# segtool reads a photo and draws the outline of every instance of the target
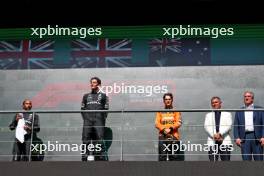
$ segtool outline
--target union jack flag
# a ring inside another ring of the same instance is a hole
[[[138,47],[132,48],[132,39],[89,39],[85,40],[79,39],[66,41],[65,48],[53,40],[46,40],[38,41],[32,40],[10,41],[0,41],[0,69],[38,69],[61,68],[88,68],[122,67],[145,66],[162,66],[207,65],[211,65],[210,52],[210,40],[206,39],[153,39],[144,41],[143,47],[144,51]],[[147,64],[135,61],[139,59],[145,59]],[[60,55],[61,52],[66,55]]]
[[[54,53],[53,47],[54,41],[50,40],[40,41],[25,40],[21,40],[23,41],[0,41],[0,69],[43,69],[52,68],[53,56],[53,51]]]
[[[95,40],[73,40],[72,43],[72,54],[71,52],[72,60],[73,64],[72,65],[73,68],[84,68],[91,67],[95,68],[100,67],[127,67],[131,66],[132,45],[132,41],[129,39],[99,39]]]
[[[154,39],[150,41],[151,51],[153,52],[157,51],[163,54],[167,52],[167,50],[169,50],[179,53],[181,52],[180,46],[181,48],[181,43],[180,39],[169,39],[165,38],[163,39]]]
[[[152,64],[160,66],[164,66],[166,64],[167,60],[167,55],[170,53],[175,53],[173,54],[180,53],[181,51],[181,43],[180,39],[170,39],[165,38],[161,39],[154,39],[149,42],[150,48],[150,60],[155,61]]]

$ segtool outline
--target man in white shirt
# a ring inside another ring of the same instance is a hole
[[[207,134],[208,134],[207,145],[211,147],[210,148],[209,153],[208,151],[210,161],[218,161],[219,155],[221,159],[223,161],[229,161],[232,148],[232,144],[230,134],[229,134],[231,130],[232,124],[232,117],[231,113],[227,112],[219,111],[215,111],[213,112],[207,113],[205,117],[204,128]],[[221,109],[222,105],[222,100],[218,97],[212,97],[211,100],[211,105],[213,109]]]
[[[264,136],[264,115],[263,111],[238,111],[235,116],[234,127],[234,136],[236,144],[241,148],[242,158],[244,160],[252,160],[252,155],[254,159],[254,160],[261,161],[263,160],[263,156]],[[261,107],[253,104],[254,100],[254,93],[250,91],[246,91],[244,94],[244,105],[241,109],[247,109],[251,110],[259,108],[263,108]]]

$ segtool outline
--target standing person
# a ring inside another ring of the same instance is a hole
[[[264,115],[263,111],[239,111],[235,113],[234,129],[234,133],[235,143],[241,148],[242,158],[244,160],[252,160],[252,155],[255,161],[262,161],[263,159],[264,134]],[[254,104],[254,93],[250,91],[246,91],[245,93],[244,91],[244,105],[242,109],[252,110],[257,109],[262,107],[255,105]]]
[[[107,113],[103,112],[94,112],[90,113],[86,112],[82,112],[82,117],[84,122],[83,125],[82,140],[86,147],[86,153],[82,155],[82,161],[87,161],[87,157],[90,160],[89,158],[92,157],[91,161],[92,160],[108,160],[107,155],[105,149],[106,149],[104,139],[104,133],[105,123],[107,115]],[[108,98],[105,93],[102,92],[99,88],[101,85],[101,80],[97,77],[92,77],[90,80],[91,92],[86,94],[83,96],[81,110],[108,110],[109,108],[109,103]],[[88,149],[88,144],[92,144],[95,146],[97,145],[98,147],[94,147],[95,152],[92,151]],[[96,150],[100,150],[98,151],[96,153]],[[95,140],[95,142],[91,141]],[[95,138],[92,137],[95,136]]]
[[[208,151],[210,161],[218,161],[219,156],[219,154],[222,161],[229,161],[231,152],[232,146],[231,138],[229,133],[230,133],[232,126],[232,117],[231,113],[222,111],[217,111],[213,112],[207,113],[205,117],[204,128],[207,134],[208,134],[207,145],[210,146],[209,153]],[[216,96],[211,98],[211,107],[214,109],[221,109],[222,107],[222,102],[220,98]]]
[[[156,116],[155,125],[156,127],[159,131],[159,161],[174,160],[179,160],[180,156],[178,156],[179,154],[179,148],[180,140],[179,142],[180,137],[179,130],[178,130],[181,126],[181,113],[179,112],[157,112]],[[173,109],[173,96],[171,93],[167,93],[163,95],[163,100],[165,110],[166,109]],[[178,149],[174,154],[174,150],[172,153],[172,145],[178,145]],[[168,151],[166,146],[170,146],[170,150]]]
[[[10,130],[15,130],[16,128],[16,136],[14,144],[13,153],[13,161],[29,161],[32,140],[36,137],[36,133],[40,131],[39,119],[39,115],[35,114],[33,119],[33,113],[29,112],[32,108],[32,104],[31,100],[27,99],[25,99],[22,104],[22,107],[24,111],[25,112],[16,114],[13,120],[9,126]],[[32,132],[32,128],[33,126],[33,130]]]

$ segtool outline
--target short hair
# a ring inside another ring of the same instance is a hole
[[[251,94],[253,100],[254,98],[254,93],[251,91],[246,91],[245,90],[244,95],[247,93]]]
[[[211,99],[211,103],[214,99],[218,99],[221,103],[222,102],[221,98],[217,96],[213,96]]]
[[[32,105],[32,101],[28,99],[25,99],[22,104],[24,105],[26,102],[27,101],[29,101]]]
[[[97,82],[100,86],[101,84],[101,79],[97,77],[92,77],[90,80],[90,82],[95,79],[96,81],[97,79]]]
[[[163,99],[164,101],[166,96],[170,96],[173,101],[173,94],[171,93],[166,93],[163,95]]]

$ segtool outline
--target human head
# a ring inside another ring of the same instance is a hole
[[[221,109],[222,103],[221,99],[220,98],[220,97],[215,96],[211,98],[211,107],[214,109]]]
[[[166,109],[169,108],[173,108],[173,104],[172,106],[173,100],[173,94],[171,93],[166,93],[163,95],[163,99],[164,105]]]
[[[250,91],[245,91],[244,94],[244,104],[247,106],[251,105],[252,103],[253,105],[254,99],[254,93]]]
[[[31,110],[32,108],[32,104],[31,100],[27,99],[25,99],[22,104],[22,108],[27,111]]]
[[[101,84],[101,80],[97,77],[92,77],[90,80],[90,84],[92,92],[93,91],[98,91],[99,87]]]

